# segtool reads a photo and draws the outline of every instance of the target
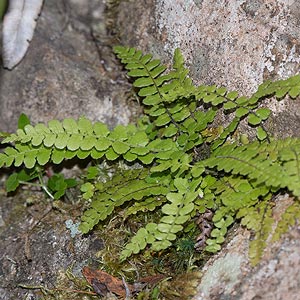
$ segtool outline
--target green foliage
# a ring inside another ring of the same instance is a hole
[[[10,175],[7,179],[5,183],[6,190],[9,194],[9,192],[13,192],[21,185],[19,184],[24,184],[25,182],[29,182],[37,178],[38,177],[38,173],[34,170],[23,169],[19,172],[15,172]]]
[[[22,131],[25,127],[25,126],[30,124],[30,120],[28,116],[26,114],[22,113],[19,118],[18,121],[18,129],[22,129]]]
[[[49,179],[47,183],[47,186],[52,194],[53,194],[54,199],[59,199],[66,194],[67,189],[70,188],[74,187],[77,185],[77,181],[76,180],[72,178],[66,179],[63,174],[53,174]]]
[[[266,247],[266,243],[269,236],[272,230],[272,226],[274,222],[272,215],[272,208],[269,202],[270,198],[271,197],[267,197],[261,201],[255,206],[250,207],[246,209],[246,208],[241,209],[236,217],[242,218],[242,225],[244,225],[249,229],[255,231],[255,237],[250,243],[249,252],[249,256],[253,265],[257,264],[263,253],[264,248]]]
[[[291,205],[289,205],[287,209],[282,213],[281,218],[277,225],[276,229],[272,237],[272,240],[275,241],[279,240],[280,236],[288,231],[289,227],[295,225],[297,218],[299,221],[300,217],[300,206],[299,199],[295,200]]]
[[[145,198],[150,197],[150,199],[154,199],[153,197],[159,197],[160,195],[164,196],[167,192],[168,188],[164,182],[155,182],[146,180],[149,171],[146,169],[132,169],[128,170],[123,170],[122,172],[115,174],[108,182],[98,182],[95,184],[88,182],[81,186],[81,190],[85,199],[93,198],[90,208],[86,211],[82,217],[82,221],[80,225],[80,230],[84,233],[86,233],[92,229],[95,225],[104,220],[113,212],[115,208],[121,206],[126,202],[134,200],[139,204],[139,210],[147,210],[147,201],[145,202]],[[159,205],[161,201],[155,201],[154,205]]]
[[[0,3],[0,15],[1,21],[6,11],[7,7],[7,2],[9,2],[5,0],[1,0]]]
[[[37,167],[32,169],[23,169],[19,172],[15,172],[10,175],[6,181],[5,185],[7,192],[15,192],[20,185],[28,185],[41,187],[51,198],[56,200],[62,198],[66,193],[68,188],[76,187],[77,181],[72,178],[67,179],[61,174],[57,174],[55,173],[45,182],[43,171]],[[39,181],[39,183],[34,183],[35,179]]]
[[[12,192],[16,191],[19,186],[23,184],[34,186],[38,186],[42,188],[45,192],[51,198],[56,200],[62,197],[66,194],[68,188],[76,186],[77,184],[76,180],[71,178],[66,180],[62,174],[55,174],[55,173],[51,176],[45,176],[45,170],[41,167],[42,163],[41,165],[35,165],[31,168],[22,169],[11,174],[8,178],[6,182],[6,192]],[[18,121],[18,130],[25,130],[25,126],[30,126],[30,122],[29,118],[25,114],[21,114]],[[14,165],[19,167],[19,161]],[[32,159],[35,163],[35,159],[33,156]],[[21,156],[24,158],[24,164],[25,162],[25,157]],[[35,183],[36,180],[39,183]],[[28,164],[28,159],[26,161]]]
[[[133,48],[115,47],[115,53],[124,65],[144,106],[144,116],[135,125],[117,126],[111,131],[101,122],[92,123],[84,117],[78,119],[52,120],[47,124],[31,125],[24,116],[20,119],[19,128],[13,135],[2,134],[4,144],[9,144],[0,155],[0,167],[25,166],[23,173],[9,177],[7,184],[8,191],[15,189],[20,176],[25,172],[29,177],[35,167],[41,168],[49,163],[60,164],[64,160],[76,157],[80,159],[92,158],[96,164],[100,160],[122,163],[125,167],[114,169],[113,175],[101,176],[98,165],[90,167],[81,188],[82,197],[90,202],[90,206],[83,214],[80,226],[81,232],[87,233],[99,223],[123,209],[122,215],[125,220],[136,214],[151,214],[156,216],[141,224],[133,236],[124,247],[121,256],[122,260],[145,249],[160,251],[175,245],[178,238],[195,227],[191,226],[197,216],[203,214],[208,210],[214,212],[211,222],[212,230],[205,234],[205,250],[211,252],[219,251],[230,226],[237,220],[255,232],[255,238],[250,247],[250,256],[253,263],[257,263],[262,254],[273,223],[271,195],[285,190],[296,197],[300,197],[300,142],[299,138],[273,139],[265,129],[264,124],[271,114],[270,110],[263,106],[263,99],[274,96],[279,100],[287,95],[294,99],[300,95],[300,75],[275,82],[264,82],[251,97],[239,96],[237,91],[228,91],[225,87],[194,85],[188,75],[188,71],[184,66],[184,60],[179,50],[175,51],[173,65],[170,71],[158,60]],[[284,213],[274,235],[275,240],[299,217],[299,204],[297,199]],[[76,184],[56,174],[49,181],[48,187],[56,198],[64,194],[67,188]],[[256,138],[250,142],[245,134],[239,135],[239,126],[243,119],[256,133]],[[221,114],[230,120],[226,127],[216,126],[217,118]]]

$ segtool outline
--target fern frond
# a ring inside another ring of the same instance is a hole
[[[281,80],[274,82],[269,81],[264,83],[259,86],[257,91],[253,95],[248,98],[244,96],[239,96],[237,91],[227,91],[224,87],[218,88],[215,86],[200,86],[195,93],[195,96],[198,101],[217,107],[223,107],[225,113],[234,112],[235,117],[216,140],[212,146],[212,149],[215,149],[222,145],[225,141],[236,129],[241,119],[247,118],[248,124],[251,126],[256,127],[258,140],[262,140],[266,139],[268,135],[262,125],[263,122],[269,118],[271,111],[270,109],[262,107],[258,108],[258,104],[266,97],[272,97],[274,94],[279,101],[288,94],[290,97],[295,98],[300,95],[300,75],[296,75],[285,80]]]
[[[227,233],[229,227],[234,221],[234,217],[229,214],[225,217],[224,217],[217,222],[214,222],[214,224],[215,228],[211,231],[210,236],[211,237],[206,240],[206,245],[205,250],[209,252],[214,253],[220,250],[222,245],[225,240],[225,237]]]
[[[166,74],[166,67],[161,64],[160,60],[152,59],[152,55],[142,55],[142,53],[131,48],[121,47],[115,47],[115,52],[128,71],[128,75],[135,79],[133,86],[139,89],[138,95],[143,98],[143,104],[146,106],[144,112],[151,117],[154,125],[158,127],[168,127],[165,136],[173,136],[180,131],[179,124],[188,118],[196,109],[196,103],[192,93],[196,90],[190,78],[188,78],[188,70],[184,66],[184,59],[179,49],[176,49],[174,55],[173,70]]]
[[[145,249],[148,244],[151,244],[155,242],[155,236],[158,231],[157,228],[157,224],[155,223],[149,223],[144,227],[140,228],[132,238],[130,242],[125,246],[121,253],[120,257],[121,261],[125,260],[133,254],[138,254],[141,250]],[[170,245],[169,241],[166,241],[166,248]]]
[[[296,75],[287,79],[275,81],[276,82],[267,81],[261,84],[258,89],[253,95],[248,98],[244,96],[239,96],[238,91],[228,91],[223,87],[219,88],[215,86],[201,86],[197,88],[196,98],[203,101],[204,103],[214,105],[212,106],[217,106],[221,104],[224,104],[223,108],[227,111],[235,109],[237,117],[248,115],[250,109],[255,109],[261,100],[266,97],[270,97],[274,95],[280,100],[281,99],[288,94],[290,97],[295,98],[300,95],[300,75]],[[265,117],[265,111],[261,115],[258,110],[257,117],[264,119]],[[255,120],[255,124],[259,120]],[[250,124],[252,123],[250,120]]]
[[[279,160],[281,150],[290,148],[297,149],[300,147],[299,139],[293,139],[287,138],[286,140],[274,141],[270,143],[264,142],[262,143],[254,142],[245,146],[238,146],[234,144],[224,146],[217,149],[212,153],[211,157],[203,162],[208,168],[216,167],[218,171],[224,171],[228,173],[245,176],[254,181],[256,185],[263,184],[272,189],[276,190],[287,187],[296,195],[298,192],[297,185],[290,184],[289,180],[293,181],[291,177],[298,176],[297,171],[295,174],[295,166],[297,169],[298,163],[298,156],[294,156],[294,160],[286,162],[283,166]],[[290,168],[292,164],[294,168]]]
[[[173,66],[174,70],[165,75],[166,66],[162,65],[160,60],[156,59],[152,59],[152,55],[149,54],[143,55],[141,51],[138,51],[132,48],[118,46],[114,48],[114,50],[117,56],[125,66],[126,69],[129,70],[128,75],[134,78],[136,78],[132,86],[139,88],[139,96],[144,97],[143,104],[152,106],[157,105],[163,102],[175,101],[181,95],[167,97],[168,92],[173,92],[176,88],[178,93],[181,87],[183,88],[194,88],[191,81],[187,76],[189,71],[184,66],[184,59],[179,49],[176,49],[174,55],[174,61]],[[185,89],[181,89],[185,96],[186,94]]]
[[[240,210],[238,217],[242,217],[241,223],[251,230],[254,230],[255,234],[254,239],[250,242],[249,249],[249,255],[252,265],[255,266],[260,260],[263,254],[263,252],[266,246],[266,242],[268,238],[272,231],[272,227],[274,220],[272,217],[272,206],[270,203],[270,197],[266,197],[264,200],[249,208]]]
[[[137,253],[145,248],[147,244],[151,244],[151,249],[155,251],[163,250],[171,246],[173,241],[176,239],[176,235],[183,230],[184,224],[191,219],[192,213],[194,210],[194,203],[198,195],[197,189],[200,182],[198,180],[196,184],[192,184],[185,178],[175,178],[174,183],[175,191],[167,193],[166,196],[168,202],[162,206],[161,210],[164,215],[160,220],[158,224],[152,223],[149,228],[149,223],[145,228],[141,228],[132,239],[125,247],[121,255],[122,259],[125,259],[133,253]]]
[[[228,91],[223,87],[219,88],[215,86],[199,86],[195,95],[196,98],[200,103],[209,104],[213,107],[223,108],[224,113],[227,114],[233,113],[234,116],[230,123],[215,140],[212,145],[212,149],[215,149],[222,145],[226,140],[226,139],[234,133],[239,124],[242,119],[247,118],[248,124],[257,128],[257,136],[259,140],[264,140],[267,136],[266,132],[261,125],[269,116],[271,112],[268,108],[257,108],[259,101],[264,97],[255,97],[256,101],[253,101],[252,97],[248,98],[244,96],[239,96],[237,91]]]
[[[142,162],[146,164],[152,162],[157,152],[161,152],[161,149],[156,147],[164,146],[165,142],[160,143],[156,141],[156,145],[149,145],[149,150],[145,147],[150,142],[145,132],[138,130],[134,125],[122,126],[117,126],[110,132],[105,124],[98,122],[94,124],[84,118],[80,118],[77,123],[74,119],[66,119],[61,122],[53,120],[48,123],[48,127],[42,124],[37,124],[36,126],[26,125],[24,130],[18,129],[16,133],[9,136],[2,141],[2,143],[15,143],[15,147],[7,147],[4,153],[0,154],[0,166],[20,166],[23,162],[27,168],[33,167],[37,163],[43,166],[50,161],[57,164],[63,160],[72,158],[76,156],[82,159],[88,156],[98,159],[104,156],[109,160],[114,160],[121,156],[128,161],[132,161],[140,157]]]
[[[17,167],[21,166],[24,162],[25,167],[29,169],[33,168],[37,164],[42,166],[46,164],[50,159],[53,154],[52,149],[47,148],[43,146],[39,147],[34,147],[29,144],[16,144],[16,147],[5,147],[4,153],[0,153],[0,167],[9,167],[13,165]],[[54,162],[56,159],[56,155],[53,158]]]
[[[225,238],[225,236],[229,228],[237,217],[237,213],[242,209],[246,209],[255,205],[260,201],[261,197],[264,197],[270,191],[264,185],[255,187],[249,181],[242,177],[227,175],[215,177],[207,176],[203,179],[201,186],[203,193],[202,197],[195,202],[197,209],[201,212],[205,212],[206,209],[214,209],[214,215],[212,220],[214,228],[211,232],[210,237],[206,241],[206,245],[205,250],[211,252],[219,251]]]
[[[161,76],[160,75],[165,72],[166,68],[165,66],[161,64],[160,60],[156,60],[152,59],[152,55],[142,55],[142,53],[132,48],[120,47],[115,47],[114,50],[117,56],[125,66],[126,69],[129,70],[128,75],[132,77],[137,78],[133,84],[135,87],[140,88],[139,92],[139,96],[144,97],[143,103],[146,105],[157,105],[164,100],[161,96],[163,89],[164,83],[168,82],[175,78],[173,72],[167,75]],[[164,87],[165,93],[168,88]]]
[[[125,170],[120,174],[114,175],[110,181],[103,183],[98,183],[93,186],[89,186],[87,190],[92,200],[91,204],[88,210],[85,211],[81,218],[80,230],[84,233],[89,232],[95,225],[104,220],[110,215],[115,208],[120,206],[129,201],[135,201],[138,203],[145,200],[149,197],[157,196],[157,205],[162,205],[159,196],[162,197],[169,191],[169,187],[165,186],[163,182],[148,182],[146,179],[150,172],[146,169],[134,169],[132,170]]]
[[[287,174],[282,179],[284,185],[286,185],[289,190],[293,192],[294,195],[299,197],[300,195],[300,140],[298,143],[286,148],[281,151],[280,152],[280,158],[279,158],[283,163],[283,174]]]
[[[131,214],[132,215],[136,214],[140,212],[144,212],[153,211],[167,201],[167,199],[161,195],[162,196],[152,197],[148,197],[144,200],[135,202],[132,206],[128,207],[125,212],[124,218],[128,218]]]
[[[118,125],[110,132],[103,123],[98,122],[94,124],[84,118],[80,118],[77,123],[74,119],[66,119],[62,122],[55,120],[49,122],[48,127],[39,123],[36,126],[26,125],[24,130],[19,129],[16,134],[11,135],[2,141],[2,143],[15,143],[15,147],[7,147],[4,153],[0,153],[0,166],[20,166],[23,162],[27,168],[32,167],[37,163],[41,165],[51,162],[57,164],[61,163],[64,159],[70,159],[76,156],[81,159],[90,156],[95,159],[104,157],[109,160],[114,160],[122,156],[127,161],[131,162],[135,160],[139,160],[144,164],[150,164],[156,159],[164,160],[169,159],[173,159],[181,161],[180,157],[185,154],[180,148],[190,147],[198,143],[200,137],[196,136],[190,141],[187,139],[177,143],[171,138],[157,139],[150,141],[146,133],[142,130],[132,125],[124,126]]]
[[[242,177],[234,176],[226,176],[218,178],[214,186],[214,195],[220,199],[215,201],[222,204],[222,206],[226,207],[226,213],[235,214],[239,210],[245,207],[249,207],[255,205],[259,201],[260,197],[264,197],[269,191],[267,187],[263,185],[254,185],[246,179]],[[226,215],[216,213],[214,217],[214,221],[217,221]]]
[[[286,210],[282,213],[281,218],[277,225],[274,233],[272,237],[272,242],[279,240],[282,235],[288,231],[289,227],[295,225],[296,221],[296,220],[300,220],[300,204],[299,199],[296,199],[292,204],[288,206]]]
[[[257,92],[252,96],[252,98],[251,102],[255,102],[257,98],[261,98],[275,95],[279,100],[288,94],[290,97],[295,98],[299,96],[300,94],[300,76],[299,74],[283,80],[274,81],[276,82],[267,81],[260,85]]]

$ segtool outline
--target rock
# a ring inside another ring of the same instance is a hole
[[[144,51],[150,52],[161,58],[166,62],[170,62],[175,48],[180,47],[187,61],[187,66],[192,70],[190,74],[196,84],[215,84],[219,86],[225,86],[230,90],[237,90],[242,95],[250,95],[266,79],[283,79],[298,73],[300,60],[299,43],[300,34],[299,23],[299,4],[295,1],[268,0],[242,1],[225,1],[159,0],[154,3],[150,1],[121,2],[116,23],[118,27],[121,43],[141,48]],[[274,115],[273,120],[268,126],[275,135],[282,136],[298,135],[299,129],[299,99],[293,102],[288,99],[278,104],[276,100],[266,104],[271,107]]]
[[[43,286],[50,289],[60,283],[59,274],[66,272],[68,268],[72,268],[73,275],[80,277],[82,267],[88,264],[88,260],[96,260],[95,254],[104,246],[103,242],[99,244],[99,238],[95,235],[89,235],[88,237],[78,236],[72,237],[70,232],[67,228],[64,221],[68,219],[78,217],[78,212],[75,206],[70,203],[65,205],[66,212],[61,211],[59,212],[52,208],[41,192],[23,191],[12,197],[6,197],[3,192],[3,189],[0,189],[2,216],[3,221],[0,225],[0,236],[1,240],[0,253],[0,299],[6,300],[19,299],[42,299],[39,297],[29,297],[31,289],[22,288],[21,286]],[[27,205],[25,204],[29,198],[35,198],[34,201]],[[34,295],[38,295],[35,291]]]
[[[231,299],[245,300],[260,299],[299,299],[299,279],[298,272],[300,265],[300,252],[299,229],[294,227],[282,238],[280,242],[274,243],[269,242],[265,250],[261,262],[255,267],[251,267],[249,262],[248,253],[250,235],[247,230],[240,228],[236,229],[232,236],[231,241],[224,247],[220,253],[216,255],[207,262],[202,270],[203,274],[197,295],[192,299],[197,300],[208,300]],[[291,203],[291,199],[286,195],[278,198],[281,206],[287,205]]]
[[[122,80],[121,74],[111,49],[110,43],[105,35],[106,29],[104,12],[105,8],[105,1],[51,1],[45,1],[33,39],[30,45],[26,56],[14,70],[10,71],[1,69],[0,118],[0,130],[10,132],[15,131],[19,115],[23,112],[28,115],[33,123],[44,122],[55,118],[60,120],[70,117],[78,118],[83,115],[94,121],[99,120],[113,126],[118,123],[128,123],[132,115],[132,111],[126,101],[128,88],[128,82]]]
[[[131,88],[121,72],[121,67],[111,51],[111,42],[106,35],[105,1],[92,0],[87,2],[78,0],[56,1],[46,0],[35,33],[25,59],[12,71],[1,69],[0,118],[0,131],[16,131],[18,116],[23,112],[27,114],[33,123],[44,122],[54,118],[61,120],[68,117],[78,117],[84,115],[92,120],[100,120],[112,127],[118,124],[127,124],[135,114],[137,106],[128,102],[128,92]],[[93,235],[72,237],[64,221],[71,220],[76,223],[82,211],[72,215],[76,209],[71,203],[64,213],[58,213],[48,205],[42,194],[37,191],[38,198],[35,203],[26,205],[27,198],[32,198],[33,190],[28,193],[21,191],[12,197],[6,197],[3,187],[3,172],[1,172],[0,189],[1,207],[0,214],[0,299],[6,300],[17,299],[42,299],[38,295],[41,290],[20,288],[19,284],[30,286],[43,286],[50,289],[62,283],[59,278],[61,273],[65,273],[68,267],[72,267],[72,272],[80,278],[82,267],[88,264],[87,259],[95,260],[95,255],[103,246],[102,240]],[[71,299],[84,299],[81,294]]]
[[[292,229],[285,240],[275,246],[270,244],[265,252],[271,252],[267,259],[263,260],[256,268],[250,268],[247,255],[249,234],[246,230],[238,229],[232,241],[217,255],[207,262],[203,270],[204,274],[199,285],[197,295],[192,299],[197,300],[208,300],[231,299],[247,300],[256,299],[298,299],[299,291],[299,279],[298,272],[300,260],[299,253],[300,248],[299,237],[299,230]],[[288,239],[297,236],[297,238],[292,242]]]

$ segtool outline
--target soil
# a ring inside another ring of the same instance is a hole
[[[83,266],[88,264],[89,259],[93,260],[93,255],[96,253],[95,244],[99,251],[102,245],[102,241],[92,236],[86,237],[81,236],[72,238],[65,224],[66,220],[76,220],[80,211],[77,204],[71,203],[60,203],[62,207],[60,209],[54,208],[52,203],[45,196],[42,192],[29,190],[20,190],[14,195],[6,197],[6,193],[2,187],[0,196],[1,198],[1,219],[0,236],[1,240],[0,255],[0,279],[1,283],[0,290],[0,299],[42,299],[41,289],[36,289],[35,293],[28,288],[42,286],[49,289],[59,286],[59,273],[65,273],[68,268],[72,267],[73,274],[77,276],[81,276],[80,270]]]

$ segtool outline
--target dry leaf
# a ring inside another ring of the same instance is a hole
[[[94,270],[86,266],[83,268],[82,272],[84,276],[89,283],[93,288],[96,293],[101,296],[106,296],[108,292],[111,292],[126,299],[129,294],[133,294],[140,291],[147,285],[154,285],[166,277],[165,275],[159,274],[154,275],[142,278],[137,282],[132,285],[127,283],[123,280],[121,280],[103,271],[99,270]]]
[[[33,36],[34,31],[36,24],[37,19],[42,7],[43,0],[10,0],[9,3],[8,11],[5,16],[3,22],[3,64],[5,68],[11,69],[17,65],[22,59],[26,53],[30,42]]]
[[[94,270],[88,267],[84,267],[82,271],[83,274],[86,279],[93,288],[98,295],[104,296],[109,292],[111,292],[115,294],[124,298],[127,296],[126,293],[126,288],[128,288],[131,293],[134,289],[133,286],[129,284],[125,287],[123,281],[103,271],[99,270]]]

